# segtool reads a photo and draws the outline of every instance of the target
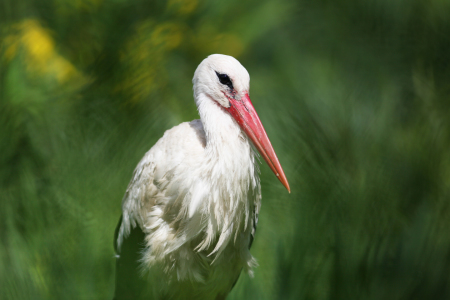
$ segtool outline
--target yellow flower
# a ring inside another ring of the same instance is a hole
[[[24,59],[27,69],[31,76],[40,76],[44,75],[52,77],[56,79],[59,84],[64,83],[74,78],[79,78],[81,75],[73,65],[56,51],[55,43],[48,30],[42,27],[38,21],[33,19],[27,19],[13,26],[14,32],[7,36],[3,42],[6,46],[3,54],[6,60],[10,61],[17,56],[20,49],[24,50]]]

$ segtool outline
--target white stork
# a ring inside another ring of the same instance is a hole
[[[284,186],[290,191],[289,185],[281,166],[249,97],[249,73],[234,57],[216,54],[205,58],[195,71],[193,82],[194,97],[201,119],[183,123],[165,132],[164,136],[147,152],[136,168],[123,198],[121,219],[116,230],[115,241],[117,255],[115,299],[225,299],[237,280],[242,269],[250,273],[256,262],[249,251],[257,225],[261,194],[258,165],[252,143]]]

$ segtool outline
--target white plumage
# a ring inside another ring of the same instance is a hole
[[[117,237],[117,247],[120,255],[122,245],[133,228],[139,228],[144,234],[145,240],[139,253],[141,274],[148,285],[140,294],[157,299],[224,299],[234,285],[242,269],[250,271],[256,263],[249,250],[257,221],[261,197],[258,166],[248,133],[252,126],[260,126],[253,120],[249,120],[245,115],[235,116],[240,108],[235,105],[243,105],[248,114],[254,108],[246,104],[249,88],[249,75],[243,66],[233,57],[222,55],[211,55],[200,64],[194,75],[194,96],[201,119],[179,125],[167,131],[164,135],[145,155],[136,168],[123,200],[122,206],[123,214]],[[282,170],[275,156],[274,168],[281,181],[289,189]],[[260,131],[255,138],[251,138],[257,148]],[[273,159],[271,153],[262,154],[264,158]],[[238,120],[248,121],[243,126]]]

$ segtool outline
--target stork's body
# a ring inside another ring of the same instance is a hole
[[[258,167],[249,137],[272,168],[276,170],[283,183],[288,188],[287,182],[277,159],[261,125],[246,114],[251,114],[254,110],[248,97],[249,77],[245,69],[233,58],[221,55],[212,55],[201,63],[194,75],[194,95],[201,119],[179,125],[167,131],[164,135],[146,154],[137,167],[124,197],[122,206],[123,212],[117,235],[118,257],[116,281],[116,298],[120,299],[126,295],[154,299],[224,299],[235,283],[242,269],[250,271],[255,262],[249,251],[257,221],[261,198]],[[142,286],[136,291],[121,282],[121,276],[130,282],[130,276],[135,276]],[[125,256],[138,261],[132,267]],[[133,230],[138,239],[128,239]]]

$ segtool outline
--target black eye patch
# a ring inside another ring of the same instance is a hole
[[[227,86],[231,89],[233,89],[233,85],[231,80],[227,74],[221,74],[217,72],[216,73],[217,75],[221,84],[223,84]]]

